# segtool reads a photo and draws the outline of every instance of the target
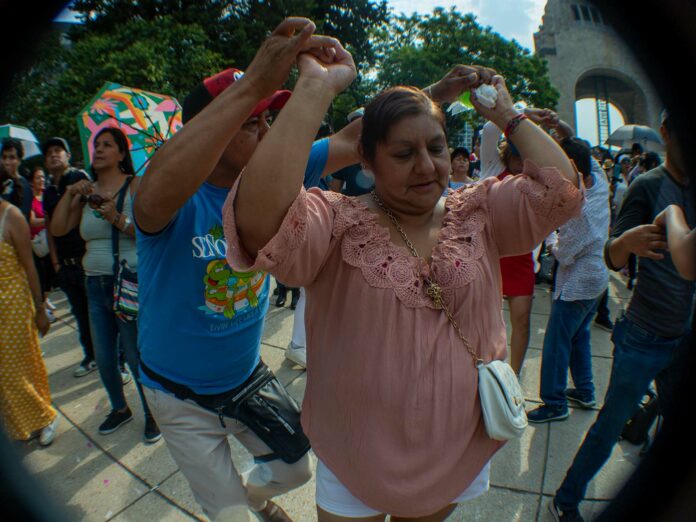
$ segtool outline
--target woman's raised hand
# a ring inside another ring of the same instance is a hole
[[[509,120],[520,113],[513,107],[513,103],[504,81],[503,77],[499,75],[494,75],[489,83],[496,89],[497,95],[496,105],[492,109],[486,107],[480,103],[476,97],[475,91],[472,90],[471,101],[478,113],[485,118],[495,123],[501,129],[505,129]]]
[[[256,92],[263,98],[270,96],[283,85],[297,59],[299,53],[308,49],[314,32],[316,28],[314,23],[307,18],[295,17],[289,17],[282,21],[261,45],[253,60],[246,70],[244,77],[245,81],[251,82],[254,86]]]
[[[355,64],[351,54],[346,50],[337,39],[331,37],[315,35],[308,41],[305,51],[298,56],[298,66],[300,78],[307,79],[315,78],[327,82],[328,87],[332,89],[334,95],[344,90],[355,78],[357,73]]]

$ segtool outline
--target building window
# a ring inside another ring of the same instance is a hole
[[[590,8],[590,12],[592,19],[594,23],[600,24],[602,23],[601,16],[600,14],[596,8]]]
[[[581,20],[579,8],[577,5],[571,5],[571,8],[573,12],[574,18],[577,21]]]
[[[581,8],[582,16],[583,20],[588,22],[591,21],[591,18],[588,6],[584,5]]]

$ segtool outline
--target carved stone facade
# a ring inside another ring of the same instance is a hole
[[[634,123],[658,128],[662,105],[647,76],[629,48],[603,19],[600,12],[590,3],[583,0],[548,0],[540,29],[534,36],[536,53],[547,60],[551,82],[561,93],[557,109],[560,118],[574,126],[576,122],[575,101],[586,98],[595,98],[597,93],[620,109],[624,116],[626,124]]]

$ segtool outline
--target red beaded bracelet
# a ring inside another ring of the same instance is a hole
[[[519,125],[523,120],[527,120],[528,118],[524,113],[520,113],[509,120],[504,131],[505,138],[509,140],[511,134],[516,130]]]

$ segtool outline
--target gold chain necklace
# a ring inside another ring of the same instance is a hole
[[[424,278],[424,283],[426,287],[426,293],[437,309],[442,309],[445,313],[448,320],[472,357],[475,366],[484,362],[475,352],[461,330],[458,324],[452,315],[444,300],[441,287],[430,278]],[[385,213],[401,236],[404,242],[410,251],[413,257],[420,258],[420,257],[413,244],[409,239],[400,223],[394,214],[381,200],[373,189],[371,196],[379,208]]]

